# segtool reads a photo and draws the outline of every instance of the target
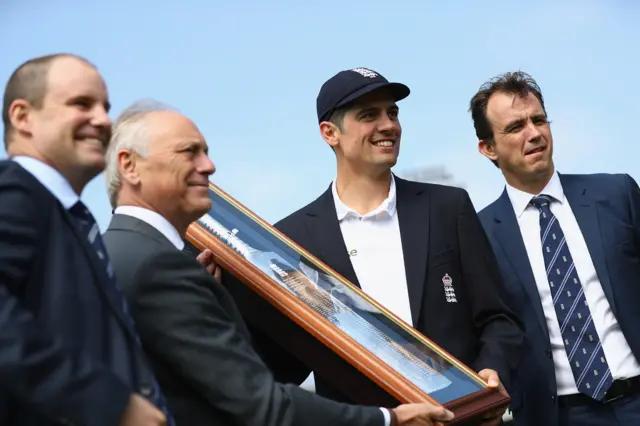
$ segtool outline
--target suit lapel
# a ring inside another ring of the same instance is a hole
[[[125,315],[122,309],[122,304],[120,296],[116,293],[118,289],[112,289],[109,280],[106,270],[103,263],[98,257],[94,249],[89,243],[84,235],[80,231],[75,221],[75,219],[62,205],[58,204],[61,210],[61,214],[67,222],[73,233],[83,247],[83,251],[86,256],[95,278],[94,283],[98,289],[106,298],[116,317],[122,324],[125,328],[135,335],[135,331],[131,329],[130,324]]]
[[[397,210],[404,260],[405,269],[412,319],[415,327],[419,318],[423,297],[429,241],[430,205],[429,196],[422,187],[413,186],[408,182],[399,178],[395,177],[397,196]]]
[[[320,256],[324,262],[350,282],[359,287],[360,285],[349,257],[347,250],[341,231],[337,216],[333,196],[330,188],[316,200],[307,213],[310,219],[307,225],[309,234],[314,241],[315,245],[319,250]]]
[[[546,321],[537,286],[529,260],[518,223],[511,202],[505,189],[501,196],[496,202],[494,206],[494,219],[495,223],[494,230],[495,235],[506,257],[517,274],[530,300],[539,324],[548,336],[548,332]]]
[[[610,305],[615,315],[617,311],[614,301],[612,289],[606,264],[606,260],[603,245],[601,224],[598,215],[598,209],[599,201],[595,199],[594,194],[590,194],[586,187],[577,182],[575,177],[559,175],[564,191],[586,243],[599,280]]]
[[[412,317],[414,325],[419,318],[425,278],[429,236],[429,196],[420,189],[411,186],[409,182],[396,177],[397,211],[404,258],[404,262]],[[307,213],[311,219],[308,224],[308,231],[315,243],[323,260],[344,277],[355,285],[361,287],[347,252],[336,213],[331,187],[313,204]],[[393,287],[393,282],[388,284]]]

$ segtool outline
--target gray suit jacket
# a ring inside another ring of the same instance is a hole
[[[383,414],[379,408],[347,405],[326,399],[293,385],[287,385],[275,382],[272,374],[251,345],[249,333],[231,296],[193,257],[180,251],[157,230],[141,220],[128,216],[115,214],[104,238],[118,280],[125,294],[145,351],[172,410],[179,426],[219,425],[274,426],[360,426],[384,426]]]

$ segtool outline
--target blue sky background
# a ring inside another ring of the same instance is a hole
[[[484,1],[359,1],[200,1],[164,2],[141,0],[94,2],[74,0],[2,0],[0,4],[0,82],[3,86],[17,64],[33,56],[66,50],[83,55],[98,65],[107,82],[113,106],[113,118],[130,103],[141,98],[152,98],[174,105],[196,122],[208,141],[218,172],[210,179],[272,223],[317,197],[329,184],[335,173],[335,158],[318,134],[314,103],[320,84],[339,70],[362,66],[377,70],[391,80],[404,81],[412,90],[411,96],[400,103],[404,131],[397,173],[418,167],[443,165],[469,192],[478,210],[494,200],[504,188],[502,174],[477,152],[475,135],[467,108],[470,97],[484,81],[497,74],[519,68],[532,74],[542,87],[553,126],[557,168],[564,173],[625,172],[640,179],[638,134],[640,89],[640,2],[629,0]],[[82,195],[104,229],[111,218],[103,178],[99,175]],[[0,158],[7,155],[0,147]]]

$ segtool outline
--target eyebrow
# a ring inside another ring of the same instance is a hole
[[[359,116],[366,113],[371,112],[377,112],[381,110],[392,111],[399,111],[399,107],[396,105],[391,105],[385,109],[381,107],[377,106],[364,107],[357,112],[356,116]]]
[[[504,126],[503,131],[506,132],[510,131],[511,130],[517,126],[520,125],[524,124],[526,121],[526,119],[524,118],[521,118],[513,120],[509,122],[508,122],[506,126]]]
[[[504,132],[508,132],[509,131],[518,125],[522,125],[523,124],[527,121],[527,118],[521,118],[513,120],[506,125],[503,130]],[[545,114],[541,112],[540,113],[534,114],[529,117],[533,120],[534,120],[542,118],[546,119],[547,118]]]
[[[209,150],[208,146],[204,141],[200,140],[190,140],[186,142],[185,142],[180,146],[179,150],[182,151],[187,149],[196,148],[202,148],[205,153],[208,154]]]
[[[75,102],[80,101],[89,103],[92,105],[98,104],[99,102],[94,96],[85,94],[81,94],[81,95],[74,96],[70,98],[67,102]],[[103,107],[107,113],[109,112],[111,108],[111,103],[107,100],[102,103]]]

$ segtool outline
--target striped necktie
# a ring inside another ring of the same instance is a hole
[[[579,392],[601,401],[612,382],[612,376],[598,335],[594,325],[591,313],[564,234],[557,219],[550,210],[552,199],[549,195],[541,195],[531,199],[531,204],[539,210],[540,226],[543,254],[550,289],[565,348]]]

